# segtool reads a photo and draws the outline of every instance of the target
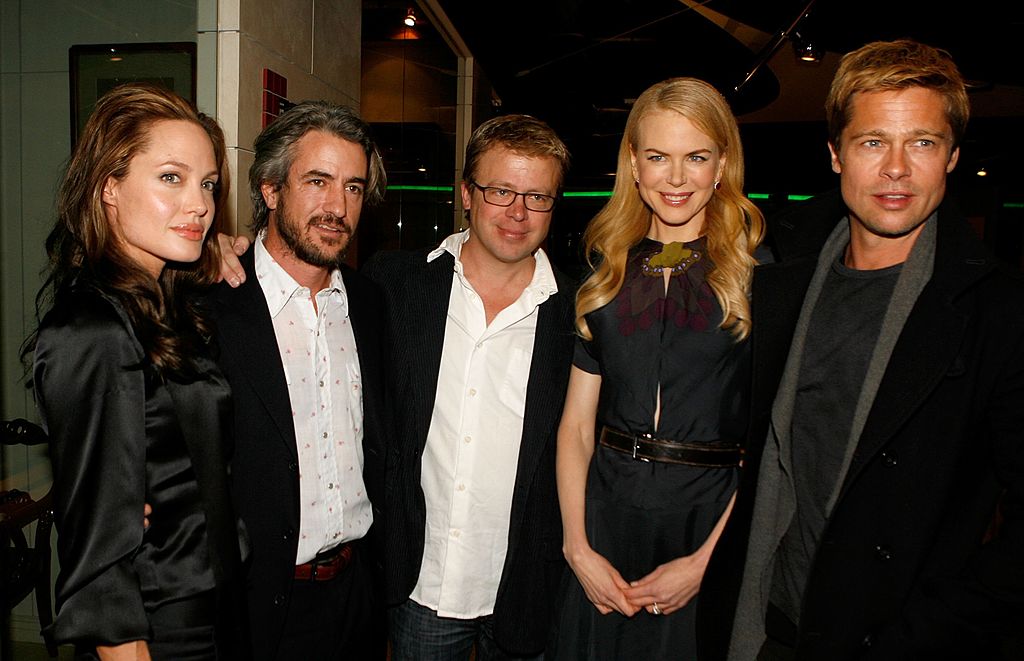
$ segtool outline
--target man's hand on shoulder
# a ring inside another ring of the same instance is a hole
[[[245,235],[234,236],[218,233],[217,238],[221,251],[221,270],[220,277],[232,287],[237,288],[245,281],[246,276],[239,259],[249,248],[252,242]]]

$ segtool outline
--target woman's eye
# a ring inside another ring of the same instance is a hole
[[[179,175],[175,173],[165,173],[161,175],[161,180],[167,183],[180,183],[181,180]]]

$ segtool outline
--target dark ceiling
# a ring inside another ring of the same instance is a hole
[[[711,82],[727,97],[740,120],[748,163],[748,187],[814,193],[834,184],[828,165],[821,101],[839,55],[872,40],[911,37],[949,50],[978,95],[989,95],[975,108],[994,109],[975,113],[961,163],[1002,163],[1003,183],[1022,198],[1024,136],[1024,71],[1018,45],[1024,34],[1024,3],[974,3],[954,11],[943,11],[935,0],[817,0],[805,16],[808,0],[707,0],[701,3],[678,0],[517,0],[513,2],[482,2],[478,0],[435,0],[468,47],[502,104],[494,112],[526,112],[547,120],[568,143],[574,158],[569,184],[579,187],[607,187],[625,119],[633,99],[650,84],[672,76],[695,76]],[[796,66],[790,43],[782,43],[769,60],[762,47],[800,18],[796,29],[830,54],[819,67]],[[383,38],[385,20],[392,23],[401,1],[369,0],[364,5],[364,41]],[[436,33],[426,27],[422,37],[442,43]],[[736,88],[759,62],[755,74],[737,93]],[[707,12],[722,15],[717,24]]]

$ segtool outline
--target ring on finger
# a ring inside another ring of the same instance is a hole
[[[661,609],[656,601],[653,604],[653,606],[652,611],[654,615],[661,615],[662,613]]]

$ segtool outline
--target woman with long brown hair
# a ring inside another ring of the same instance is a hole
[[[564,531],[563,550],[570,567],[553,653],[556,658],[695,658],[694,601],[709,556],[729,511],[736,486],[749,376],[749,290],[756,249],[763,235],[763,215],[743,194],[743,158],[737,125],[726,101],[711,85],[689,77],[654,84],[639,97],[629,116],[619,152],[615,186],[609,203],[588,225],[584,239],[593,271],[577,294],[577,329],[580,337],[558,438],[557,476]]]
[[[50,304],[32,343],[37,404],[50,438],[60,570],[56,586],[57,618],[48,633],[59,643],[74,643],[78,659],[208,659],[241,656],[234,639],[235,601],[230,588],[239,566],[239,536],[227,489],[230,390],[205,349],[211,332],[195,300],[198,288],[215,280],[220,260],[212,225],[228,188],[223,134],[215,122],[174,93],[144,84],[116,88],[100,99],[75,148],[58,192],[58,220],[48,239],[49,279],[40,294],[39,307]],[[143,526],[144,503],[154,508],[149,528]]]

